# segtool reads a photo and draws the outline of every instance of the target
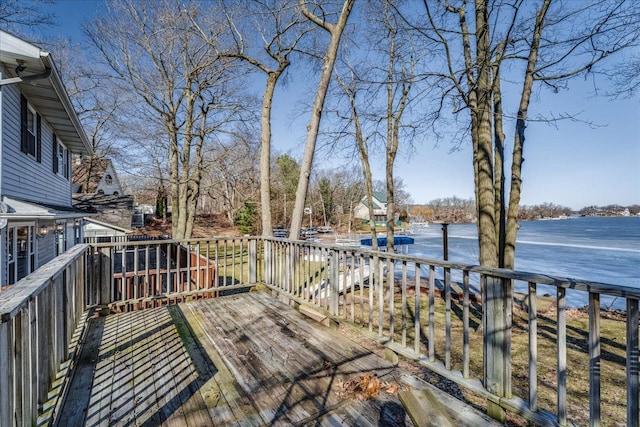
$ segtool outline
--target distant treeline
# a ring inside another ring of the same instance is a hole
[[[449,223],[467,223],[476,221],[475,204],[474,199],[462,199],[455,197],[436,199],[424,205],[413,205],[408,209],[412,221],[444,222]],[[520,221],[567,217],[572,215],[593,216],[634,216],[640,214],[640,205],[622,206],[618,205],[598,206],[589,206],[576,211],[568,207],[549,203],[544,203],[539,205],[521,206],[518,217]]]

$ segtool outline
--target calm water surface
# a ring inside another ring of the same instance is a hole
[[[614,217],[610,218],[590,217],[576,217],[559,220],[533,221],[521,222],[516,245],[516,269],[518,270],[640,288],[640,217]],[[475,224],[451,224],[449,228],[449,260],[463,263],[478,264],[477,230]],[[426,228],[414,230],[415,244],[408,247],[408,254],[428,258],[442,259],[442,231],[440,225],[433,224]],[[580,306],[587,304],[587,295],[581,292],[569,292],[568,297],[569,305]],[[624,300],[603,297],[601,306],[624,307]],[[555,287],[539,286],[539,293],[555,294]],[[523,291],[525,285],[520,285],[516,290]]]

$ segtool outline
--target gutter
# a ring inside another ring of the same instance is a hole
[[[94,155],[93,151],[83,127],[82,126],[60,77],[50,57],[48,52],[40,51],[40,58],[45,66],[45,70],[49,70],[50,75],[50,80],[56,93],[69,117],[86,150],[89,155]]]

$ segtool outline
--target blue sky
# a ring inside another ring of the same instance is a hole
[[[558,123],[555,127],[544,123],[528,122],[524,155],[522,204],[530,205],[548,202],[577,209],[589,205],[619,204],[623,205],[640,204],[640,95],[632,99],[616,100],[593,96],[593,82],[577,79],[570,83],[570,90],[554,94],[543,91],[532,103],[529,116],[566,113],[577,114],[581,120],[594,123],[595,127],[579,122],[566,121]],[[441,140],[437,146],[431,141],[427,141],[410,154],[399,154],[396,165],[396,172],[403,180],[415,203],[425,203],[433,199],[454,196],[467,199],[473,197],[473,179],[470,142],[458,151],[450,152],[451,145]],[[306,89],[300,78],[292,72],[290,86],[277,89],[274,101],[273,148],[301,158],[308,116],[296,114],[299,108],[295,101]],[[99,13],[103,6],[101,0],[57,0],[52,9],[58,16],[61,25],[46,32],[73,37],[81,37],[80,27],[83,21]],[[316,163],[328,168],[338,165],[322,156],[316,156]],[[384,167],[382,160],[374,165],[375,178],[382,179]],[[312,92],[315,82],[307,82]],[[508,139],[513,137],[507,132]]]

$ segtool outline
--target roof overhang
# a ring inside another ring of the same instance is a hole
[[[75,208],[54,206],[34,203],[3,196],[3,201],[7,208],[5,213],[0,213],[0,218],[4,218],[8,220],[48,220],[81,218],[96,215]]]
[[[122,232],[126,234],[132,233],[134,231],[129,229],[128,229],[109,223],[101,221],[99,221],[94,218],[87,217],[86,220],[89,223],[91,223],[104,228],[111,229]]]
[[[0,30],[0,62],[7,71],[7,75],[2,75],[0,85],[11,84],[18,84],[22,92],[51,126],[55,134],[73,153],[84,154],[91,154],[92,150],[88,138],[83,129],[56,68],[49,53],[19,38]],[[19,73],[15,69],[20,65],[25,68]]]

